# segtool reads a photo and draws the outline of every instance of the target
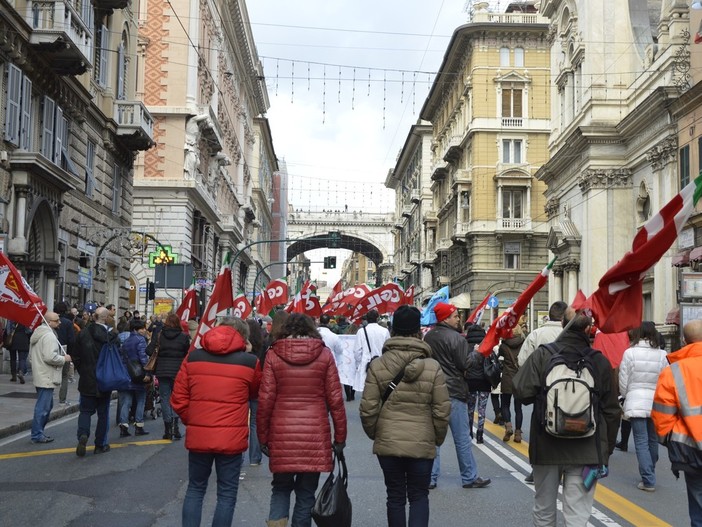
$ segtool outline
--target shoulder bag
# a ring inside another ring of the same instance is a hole
[[[157,361],[160,348],[160,334],[154,349],[147,363],[143,368],[144,371],[150,373],[154,371],[156,366]]]
[[[348,472],[343,454],[339,456],[335,454],[335,464],[338,463],[339,473],[335,473],[334,467],[321,488],[315,500],[311,515],[318,527],[351,527],[352,523],[352,505],[347,491],[348,481]]]

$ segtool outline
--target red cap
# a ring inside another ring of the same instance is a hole
[[[445,320],[451,316],[457,309],[455,305],[440,302],[434,307],[434,311],[436,315],[437,322],[441,322]]]

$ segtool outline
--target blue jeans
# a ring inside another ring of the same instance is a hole
[[[109,428],[109,413],[110,397],[101,397],[89,396],[80,394],[80,413],[78,419],[78,425],[77,436],[79,440],[83,434],[90,438],[91,418],[93,414],[97,413],[97,422],[95,434],[95,446],[106,446],[108,443],[107,436]]]
[[[231,527],[237,497],[242,461],[242,454],[230,455],[211,453],[202,453],[189,451],[189,482],[182,507],[182,527],[199,527],[201,522],[203,501],[214,461],[217,478],[217,501],[211,527]]]
[[[468,419],[467,402],[451,398],[451,412],[449,422],[459,464],[462,484],[469,484],[474,482],[477,477],[477,465],[474,457],[472,453],[472,449]],[[431,483],[436,484],[437,480],[440,475],[440,449],[438,446],[431,473]]]
[[[378,456],[379,463],[383,471],[387,494],[387,511],[388,527],[429,527],[429,510],[428,487],[430,482],[433,459],[416,459],[404,457]],[[409,522],[407,522],[405,507],[406,501],[409,501]]]
[[[143,390],[130,390],[126,391],[119,391],[119,403],[120,409],[119,424],[129,424],[129,415],[132,405],[132,400],[136,398],[135,422],[141,424],[144,422],[144,412],[146,397],[146,392]]]
[[[658,442],[655,427],[651,418],[630,418],[639,470],[644,486],[649,487],[655,487],[656,481],[655,472],[655,468],[658,458]]]
[[[34,413],[31,431],[31,440],[35,441],[40,440],[45,436],[44,430],[49,418],[50,413],[53,407],[53,398],[54,388],[42,388],[36,387],[37,397],[35,405]]]
[[[501,396],[501,409],[503,420],[507,423],[511,423],[511,417],[510,406],[512,399],[512,394],[503,394]],[[515,429],[520,430],[522,429],[523,417],[522,405],[518,399],[514,397]]]
[[[174,413],[170,404],[170,399],[173,387],[174,378],[158,378],[159,382],[159,392],[161,403],[162,415],[164,423],[171,423],[174,417]]]
[[[689,513],[690,517],[691,527],[702,527],[702,474],[693,474],[685,472],[685,479],[687,491]]]
[[[273,473],[271,501],[270,505],[269,520],[277,520],[289,517],[291,492],[295,491],[295,502],[290,527],[310,527],[312,522],[311,513],[315,500],[315,493],[318,485],[320,473]]]
[[[262,454],[257,436],[256,417],[257,417],[258,399],[249,401],[250,414],[249,427],[249,463],[253,463],[260,464],[262,461]]]

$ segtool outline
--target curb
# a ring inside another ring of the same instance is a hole
[[[27,430],[31,430],[33,419],[29,419],[13,425],[0,429],[0,439],[23,432]],[[79,411],[79,404],[74,403],[64,407],[52,410],[52,411],[49,417],[49,422],[59,419]]]

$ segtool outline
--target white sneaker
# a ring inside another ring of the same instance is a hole
[[[655,492],[655,487],[651,487],[645,486],[643,482],[639,482],[637,486],[637,488],[643,491],[650,492]]]

